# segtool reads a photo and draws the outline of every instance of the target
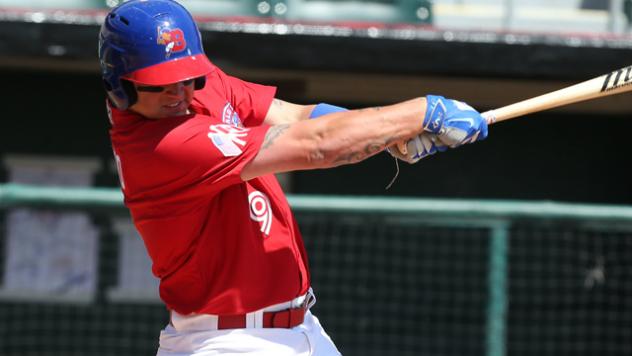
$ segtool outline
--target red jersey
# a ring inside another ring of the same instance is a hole
[[[147,119],[130,111],[123,111],[108,107],[112,124],[110,134],[126,204],[153,262],[152,272],[160,279],[160,296],[169,308],[179,313],[242,314],[292,299],[306,292],[310,283],[305,251],[297,225],[281,188],[273,175],[262,176],[245,182],[239,177],[243,167],[255,157],[269,127],[262,124],[276,92],[275,88],[246,82],[227,75],[217,68],[207,78],[205,88],[195,92],[190,115],[156,120]]]

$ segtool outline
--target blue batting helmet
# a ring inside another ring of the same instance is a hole
[[[204,86],[205,76],[211,72],[214,67],[204,53],[199,30],[190,13],[181,5],[173,0],[132,0],[123,3],[111,10],[101,27],[99,38],[99,57],[104,85],[110,99],[117,108],[124,110],[135,103],[137,96],[132,82],[148,85],[164,85],[196,78],[195,88],[200,89]]]

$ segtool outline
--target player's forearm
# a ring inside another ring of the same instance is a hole
[[[311,162],[316,165],[322,164],[322,166],[313,168],[325,168],[359,162],[380,152],[396,142],[405,140],[421,132],[423,119],[425,111],[425,99],[420,98],[389,106],[370,108],[328,115],[319,119],[320,126],[315,131],[316,141],[312,157],[322,157],[322,162]]]
[[[270,128],[257,156],[242,170],[242,178],[246,180],[265,174],[299,170],[327,168],[361,161],[380,152],[396,142],[406,140],[420,133],[426,106],[425,98],[417,98],[403,103],[382,107],[327,114],[316,120],[301,121],[288,125],[277,125]]]

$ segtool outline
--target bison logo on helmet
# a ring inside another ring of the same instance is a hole
[[[173,29],[161,27],[158,27],[157,31],[158,33],[157,40],[157,44],[166,46],[165,49],[167,59],[170,55],[172,53],[183,51],[186,47],[186,42],[184,32],[180,28]]]

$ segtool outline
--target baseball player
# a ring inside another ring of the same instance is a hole
[[[275,98],[275,88],[247,82],[226,74],[205,57],[198,28],[186,8],[172,0],[130,0],[111,10],[100,30],[99,53],[111,127],[110,135],[126,204],[153,262],[152,272],[160,279],[160,295],[170,312],[170,322],[161,333],[158,355],[339,355],[338,351],[309,309],[314,303],[306,254],[298,227],[274,173],[331,167],[359,162],[400,142],[406,142],[405,154],[391,148],[392,155],[411,163],[436,152],[486,138],[487,126],[480,114],[466,104],[431,95],[384,107],[350,111],[329,104],[295,105]]]

